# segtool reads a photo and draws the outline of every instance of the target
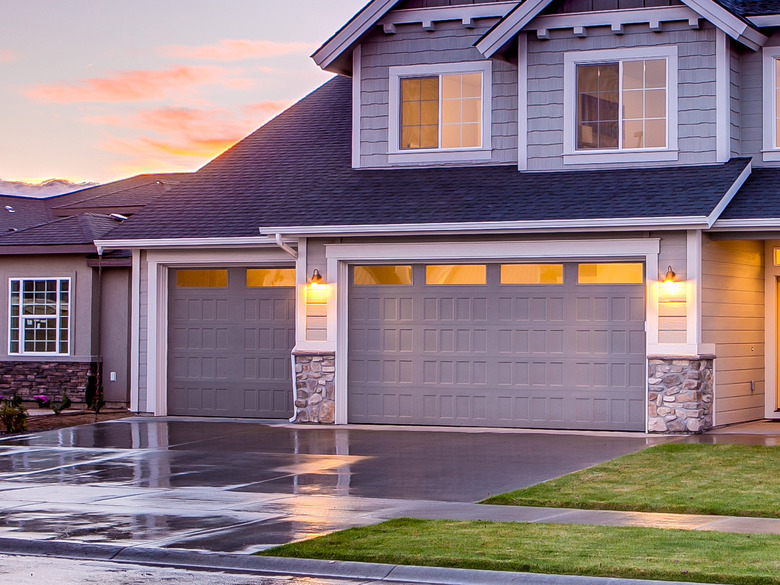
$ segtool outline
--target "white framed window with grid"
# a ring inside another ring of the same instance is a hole
[[[9,354],[22,355],[29,354],[70,355],[70,321],[71,279],[67,277],[55,278],[9,278]]]

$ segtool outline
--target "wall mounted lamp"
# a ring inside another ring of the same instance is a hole
[[[315,288],[322,285],[323,283],[323,278],[319,272],[318,269],[314,269],[312,276],[310,280],[310,285]]]
[[[671,264],[670,266],[669,264],[668,269],[663,281],[665,283],[670,283],[675,282],[676,278],[676,274],[672,269]]]

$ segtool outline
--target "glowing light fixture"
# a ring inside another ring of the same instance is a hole
[[[666,283],[670,283],[675,282],[676,278],[676,274],[672,269],[671,265],[669,265],[665,276],[663,282]]]
[[[317,288],[323,285],[323,278],[319,272],[318,269],[314,269],[312,276],[310,280],[310,286],[313,288]]]

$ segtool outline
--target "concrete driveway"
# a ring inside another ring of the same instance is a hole
[[[389,427],[324,427],[209,419],[133,418],[0,440],[0,537],[55,540],[225,552],[248,552],[353,526],[369,524],[459,502],[475,502],[490,495],[541,482],[657,443],[665,439],[630,433],[572,433],[436,429]]]

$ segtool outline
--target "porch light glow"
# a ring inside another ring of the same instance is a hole
[[[671,283],[675,282],[676,278],[676,273],[673,271],[671,266],[669,264],[668,269],[663,281],[665,283]]]

